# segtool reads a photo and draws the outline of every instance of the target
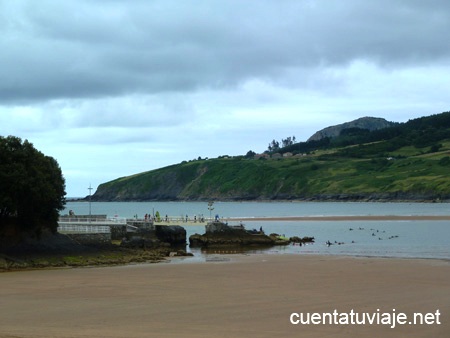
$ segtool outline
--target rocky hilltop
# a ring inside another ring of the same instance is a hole
[[[390,122],[383,118],[369,117],[363,117],[352,121],[337,125],[328,127],[318,131],[311,136],[307,141],[317,141],[327,137],[333,138],[339,136],[343,130],[353,128],[365,129],[371,131],[391,127],[397,124],[393,122]]]

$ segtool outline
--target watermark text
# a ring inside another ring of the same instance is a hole
[[[406,313],[398,312],[394,309],[389,312],[381,312],[378,308],[377,311],[372,313],[366,312],[355,312],[353,309],[349,312],[338,312],[336,309],[332,312],[316,313],[299,313],[295,312],[291,313],[289,319],[291,324],[296,325],[300,324],[305,325],[318,325],[322,324],[339,325],[388,325],[392,328],[394,328],[398,325],[441,325],[439,308],[435,312],[423,313],[414,313],[408,316]]]

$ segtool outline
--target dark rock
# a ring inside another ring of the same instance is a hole
[[[156,237],[162,242],[168,243],[172,245],[175,245],[186,244],[186,230],[182,227],[177,225],[171,226],[165,226],[157,225],[156,228]]]
[[[206,233],[202,235],[198,234],[195,234],[189,237],[189,246],[196,247],[232,246],[255,246],[253,245],[269,246],[274,244],[274,240],[262,233],[250,233],[242,226],[237,226],[233,227],[221,222],[211,222],[206,225]]]
[[[145,238],[138,236],[134,236],[129,239],[124,238],[121,243],[121,246],[127,248],[137,248],[141,249],[154,248],[160,247],[161,244],[159,240],[149,239],[150,238]]]
[[[300,240],[304,243],[313,243],[315,242],[315,238],[313,237],[308,237],[306,236],[304,237]]]
[[[92,246],[77,242],[76,240],[67,235],[58,233],[54,234],[49,232],[43,232],[39,238],[34,236],[26,236],[25,234],[21,240],[13,245],[6,248],[2,247],[0,248],[0,252],[7,254],[38,254],[42,253],[49,254],[68,254],[82,252],[87,252],[92,250]]]
[[[270,238],[273,240],[275,245],[288,245],[291,243],[290,239],[287,238],[278,234],[273,233],[273,234],[270,235]]]

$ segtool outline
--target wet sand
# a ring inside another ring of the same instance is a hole
[[[449,261],[288,255],[241,255],[219,256],[216,262],[178,264],[177,262],[113,267],[45,270],[0,273],[0,337],[283,337],[446,337],[450,337],[450,265]],[[387,312],[403,312],[409,316],[416,312],[434,314],[439,310],[441,324],[404,325],[391,328],[387,325],[322,325],[292,325],[289,320],[291,313],[316,313],[333,312],[335,308],[339,312]]]

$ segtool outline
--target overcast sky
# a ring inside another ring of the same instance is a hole
[[[248,150],[263,152],[271,141],[293,136],[303,142],[317,130],[365,116],[381,117],[398,122],[449,110],[450,70],[450,1],[416,0],[244,0],[184,0],[122,1],[108,0],[0,1],[0,136],[12,135],[27,139],[38,149],[59,162],[66,180],[67,196],[87,196],[89,183],[95,189],[99,184],[117,178],[197,158],[247,154]]]

